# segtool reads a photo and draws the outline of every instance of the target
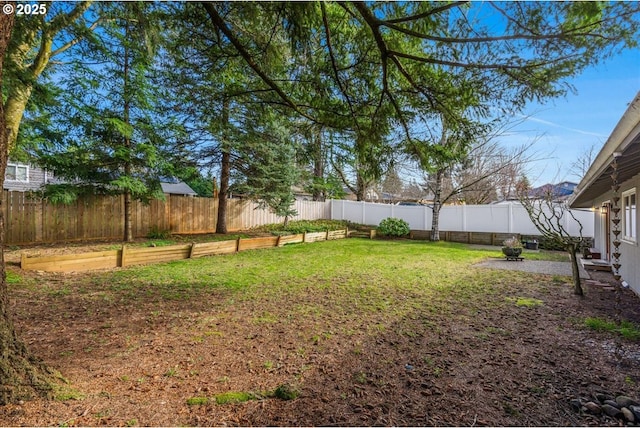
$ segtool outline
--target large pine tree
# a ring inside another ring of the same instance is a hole
[[[145,200],[163,197],[159,183],[162,177],[170,176],[184,154],[179,150],[171,120],[158,106],[156,94],[150,78],[153,74],[160,29],[159,23],[154,17],[154,4],[141,2],[99,3],[99,11],[107,23],[100,33],[99,41],[90,45],[84,56],[76,61],[64,82],[65,93],[56,117],[62,139],[44,144],[37,152],[38,163],[54,172],[65,183],[47,186],[45,195],[54,202],[70,202],[83,193],[124,195],[124,241],[133,241],[131,222],[132,199]]]

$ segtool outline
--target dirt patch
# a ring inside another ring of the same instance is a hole
[[[135,425],[175,426],[180,425],[344,425],[620,425],[614,418],[592,416],[572,410],[570,400],[602,392],[640,397],[640,344],[583,328],[580,321],[586,317],[623,318],[640,324],[640,300],[629,290],[612,291],[587,285],[585,298],[574,297],[569,286],[553,285],[550,276],[537,275],[529,284],[505,284],[505,291],[545,301],[542,305],[524,308],[512,303],[498,312],[494,307],[504,296],[477,296],[470,305],[456,306],[454,294],[437,297],[451,303],[452,312],[434,313],[419,308],[391,325],[359,325],[358,320],[342,319],[339,334],[320,316],[294,320],[269,317],[293,307],[331,302],[335,295],[330,286],[295,296],[284,296],[275,304],[253,300],[239,301],[224,290],[198,292],[183,298],[161,298],[150,290],[136,289],[134,302],[103,293],[105,284],[98,283],[76,290],[68,275],[28,273],[36,285],[11,289],[13,316],[20,336],[35,354],[63,375],[77,394],[74,399],[49,401],[41,400],[0,407],[0,425],[66,426]],[[218,406],[209,399],[222,392],[245,391],[260,393],[291,384],[301,393],[294,401],[268,398]],[[187,399],[206,396],[208,404],[188,405]],[[320,327],[325,333],[310,335]],[[41,299],[45,290],[51,298]]]

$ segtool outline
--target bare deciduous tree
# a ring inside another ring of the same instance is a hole
[[[532,143],[509,150],[494,141],[490,140],[476,144],[465,161],[457,165],[452,172],[453,186],[465,190],[459,195],[458,199],[468,204],[485,204],[493,201],[508,199],[515,196],[516,185],[519,177],[523,175],[525,165],[533,161],[534,154],[529,154]]]
[[[570,171],[571,175],[576,177],[580,180],[584,176],[595,159],[596,155],[598,154],[596,144],[592,144],[592,145],[583,151],[570,166]]]
[[[434,195],[431,240],[439,241],[439,213],[443,204],[450,202],[461,202],[477,204],[487,203],[500,196],[504,198],[514,192],[517,179],[522,174],[524,165],[532,161],[533,156],[528,152],[533,143],[508,151],[489,138],[473,145],[470,152],[463,161],[450,163],[439,168],[429,175],[425,187]]]
[[[582,235],[583,227],[581,223],[574,215],[565,202],[554,202],[554,196],[551,191],[539,198],[529,198],[529,188],[524,185],[518,187],[518,193],[519,199],[529,216],[534,225],[544,238],[555,245],[561,246],[569,254],[572,268],[572,278],[574,290],[574,294],[581,296],[584,294],[581,283],[577,258],[577,254],[584,242],[584,239]],[[579,232],[579,236],[572,236],[568,229],[569,222],[574,222],[578,224]]]

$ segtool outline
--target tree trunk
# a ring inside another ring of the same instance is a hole
[[[16,144],[20,124],[33,88],[31,84],[25,84],[21,83],[17,83],[18,87],[14,88],[11,94],[7,98],[5,104],[4,115],[6,126],[9,131],[8,138],[8,147],[9,153],[12,152]]]
[[[220,189],[218,195],[218,211],[216,227],[216,233],[222,234],[226,234],[228,233],[226,221],[227,216],[230,170],[230,154],[228,148],[223,148],[221,166]]]
[[[441,200],[442,185],[444,174],[444,170],[437,170],[436,175],[434,189],[434,198],[432,216],[431,241],[440,241],[439,228],[439,216],[442,205]]]
[[[311,137],[313,146],[312,148],[314,169],[313,175],[316,183],[324,181],[324,165],[322,143],[322,131],[320,127],[317,127],[315,135]],[[326,196],[325,192],[326,190],[314,185],[312,197],[313,201],[324,201]]]
[[[0,261],[1,265],[2,285],[0,289],[0,342],[0,406],[10,403],[14,403],[20,400],[27,400],[36,397],[53,398],[53,385],[55,381],[55,377],[45,364],[30,353],[22,342],[18,338],[13,324],[8,314],[8,301],[4,262],[3,256]]]
[[[15,82],[13,87],[9,88],[8,94],[5,104],[4,116],[6,121],[5,125],[8,130],[8,146],[9,154],[15,148],[20,124],[28,103],[33,91],[33,84],[41,75],[49,62],[53,39],[50,37],[43,37],[37,54],[34,59],[25,71],[26,75],[21,79]],[[17,51],[23,53],[32,51],[31,46],[23,44]],[[19,59],[26,63],[30,61],[27,57],[23,57]],[[24,55],[16,55],[20,57]]]
[[[123,94],[124,102],[123,115],[124,123],[130,125],[130,102],[129,67],[129,49],[125,42],[123,70]],[[130,189],[126,188],[124,194],[124,242],[133,242],[131,214],[132,206],[132,195]],[[132,158],[132,142],[129,136],[124,136],[124,144],[127,149],[127,160]],[[124,163],[124,173],[126,177],[132,178],[131,164],[129,160]],[[125,28],[125,36],[128,41],[130,31],[128,21]]]
[[[52,373],[42,362],[32,355],[18,338],[13,324],[9,316],[9,302],[4,259],[5,211],[4,202],[0,196],[0,406],[20,400],[29,399],[37,396],[52,397],[54,378]],[[9,131],[5,118],[4,106],[0,102],[0,189],[3,188],[6,166],[8,158],[8,143]],[[13,25],[14,14],[0,14],[0,58],[4,58]],[[0,60],[0,93],[2,88],[2,64]],[[2,6],[7,3],[1,1]]]
[[[226,127],[229,121],[229,115],[228,111],[229,107],[228,100],[223,101],[222,117],[223,121],[224,132],[221,145],[222,155],[221,166],[220,187],[218,195],[218,212],[216,226],[216,233],[223,234],[228,234],[226,219],[227,219],[228,198],[231,162],[231,157],[230,148],[226,136]]]
[[[360,172],[358,171],[357,170],[356,183],[356,197],[357,201],[365,201],[366,195],[366,187],[365,182]]]
[[[132,197],[130,191],[125,191],[124,196],[124,242],[132,242],[133,240],[131,213],[132,209]]]
[[[581,282],[577,256],[578,248],[577,244],[571,244],[567,246],[566,250],[569,254],[572,267],[572,279],[574,287],[574,294],[580,296],[585,295],[581,286]]]

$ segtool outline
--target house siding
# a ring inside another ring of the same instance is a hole
[[[35,166],[22,164],[9,161],[8,165],[28,166],[28,180],[26,181],[8,180],[5,175],[4,189],[14,191],[31,191],[40,189],[43,184],[50,181],[52,177],[51,173],[47,172],[43,169]]]
[[[636,236],[636,242],[634,243],[621,239],[620,251],[621,255],[620,260],[621,267],[619,272],[621,276],[638,295],[640,295],[640,246],[638,245],[640,241],[640,236]],[[612,236],[607,237],[605,227],[603,223],[603,214],[599,211],[603,203],[611,201],[614,192],[610,191],[593,200],[592,205],[595,211],[595,230],[594,236],[595,246],[603,252],[603,257],[605,257],[606,241],[608,239],[613,252]],[[622,183],[618,193],[619,197],[624,192],[635,188],[637,197],[640,195],[640,173],[631,179]],[[640,224],[639,210],[636,210],[636,225]],[[623,225],[621,221],[619,230],[623,231]],[[623,218],[624,214],[621,210],[619,218]],[[622,199],[618,205],[622,209]]]

